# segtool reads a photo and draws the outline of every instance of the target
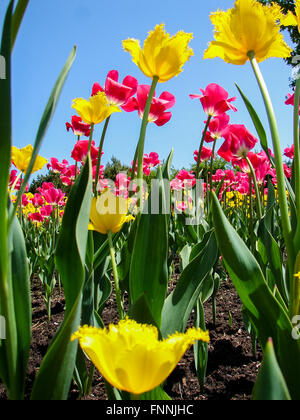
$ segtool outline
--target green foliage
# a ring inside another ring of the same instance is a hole
[[[213,161],[213,174],[215,174],[217,170],[224,170],[229,169],[229,165],[228,164],[224,159],[216,157]],[[203,161],[200,165],[200,173],[203,179],[204,178],[209,175],[210,169],[210,162],[204,163]],[[196,170],[196,164],[193,164],[190,169],[191,171],[192,169],[195,174]]]
[[[44,175],[38,175],[31,183],[29,188],[29,192],[33,194],[36,193],[37,189],[42,186],[43,182],[49,183],[53,183],[54,187],[58,189],[60,189],[64,192],[68,194],[70,191],[70,187],[64,185],[61,180],[60,178],[60,174],[56,173],[51,170],[46,174]]]
[[[116,179],[117,174],[124,172],[128,173],[130,167],[127,166],[121,163],[120,159],[119,161],[114,155],[106,166],[104,170],[104,178],[107,179],[115,181]]]

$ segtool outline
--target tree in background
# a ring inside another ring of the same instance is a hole
[[[287,31],[289,34],[294,45],[294,50],[290,58],[285,59],[286,63],[294,68],[300,63],[300,59],[296,63],[292,61],[296,55],[300,56],[300,35],[297,26],[289,26],[287,27],[282,27],[282,31]],[[273,3],[276,3],[280,5],[284,13],[287,13],[289,10],[295,14],[295,4],[294,0],[258,0],[265,5]],[[290,77],[290,86],[293,87],[295,86],[295,80]]]

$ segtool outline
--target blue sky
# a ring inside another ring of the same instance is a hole
[[[97,81],[103,86],[108,70],[117,69],[121,80],[129,74],[137,78],[140,84],[150,84],[150,80],[142,74],[122,47],[122,40],[133,37],[144,41],[148,32],[160,23],[165,23],[167,32],[173,34],[180,30],[194,33],[194,38],[190,44],[194,51],[194,56],[185,64],[183,73],[168,82],[158,85],[156,96],[167,90],[176,96],[176,105],[172,110],[173,116],[170,122],[161,128],[149,123],[145,152],[157,151],[162,160],[167,157],[173,146],[175,151],[174,160],[175,167],[189,166],[193,159],[193,151],[198,148],[205,116],[199,101],[190,99],[188,94],[197,92],[212,82],[220,84],[233,96],[237,96],[236,105],[239,111],[231,114],[231,123],[245,124],[249,130],[256,134],[252,123],[235,86],[236,81],[255,106],[269,134],[262,100],[249,63],[244,66],[236,66],[224,63],[221,59],[203,60],[203,54],[208,44],[213,38],[213,27],[209,18],[210,13],[220,8],[225,10],[233,6],[235,0],[187,0],[153,0],[148,3],[136,0],[105,2],[95,0],[30,0],[13,53],[13,144],[18,147],[33,143],[42,113],[54,83],[73,45],[77,45],[77,56],[66,83],[55,114],[42,146],[40,154],[48,159],[55,156],[60,160],[65,158],[71,161],[70,154],[75,142],[74,136],[66,131],[65,124],[75,112],[71,107],[72,99],[78,97],[89,98],[93,83]],[[290,92],[289,81],[291,70],[281,59],[269,59],[260,65],[270,91],[278,121],[279,129],[283,148],[292,144],[292,107],[284,105],[285,95]],[[103,164],[114,155],[127,165],[132,160],[139,134],[140,122],[137,113],[123,113],[112,115],[104,149]],[[2,22],[8,1],[0,3],[0,16]],[[98,145],[102,129],[100,124],[95,131],[94,139]]]

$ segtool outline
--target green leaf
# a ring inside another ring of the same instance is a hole
[[[159,328],[152,315],[146,295],[141,295],[139,299],[138,299],[131,305],[129,309],[128,316],[129,318],[134,320],[139,323],[153,325],[159,330]]]
[[[163,179],[167,179],[170,180],[170,174],[172,162],[174,154],[174,149],[172,149],[166,161],[162,167],[162,175]]]
[[[6,340],[0,340],[0,375],[8,391],[9,398],[14,399],[18,399],[22,398],[18,371],[18,337],[14,307],[13,289],[11,275],[11,262],[9,253],[8,234],[8,211],[7,206],[8,200],[7,191],[11,161],[11,148],[12,140],[11,136],[12,132],[11,124],[11,36],[12,14],[14,2],[13,0],[9,4],[4,21],[1,41],[0,54],[4,57],[6,66],[5,79],[0,81],[0,130],[1,134],[0,149],[0,240],[1,247],[0,258],[0,314],[5,318],[6,324]]]
[[[88,230],[88,226],[92,192],[91,162],[89,157],[86,163],[75,183],[70,193],[64,215],[55,255],[57,268],[59,272],[65,293],[66,307],[65,318],[62,325],[50,346],[39,370],[33,389],[31,397],[32,400],[67,400],[75,365],[78,343],[70,341],[71,336],[77,329],[80,324],[82,297],[82,293],[85,277],[85,264]]]
[[[12,27],[11,40],[12,50],[14,47],[15,41],[21,24],[27,7],[29,2],[29,0],[19,0],[15,9],[13,16]]]
[[[167,265],[168,259],[168,215],[164,214],[141,214],[137,229],[131,261],[129,283],[130,297],[133,304],[141,295],[145,294],[148,300],[150,309],[157,325],[160,326],[161,320],[161,312],[167,292],[168,276],[168,269]],[[164,204],[164,185],[160,167],[158,171],[159,189],[159,195],[160,203]],[[151,209],[151,196],[148,201],[149,209]]]
[[[227,220],[218,201],[217,197],[213,193],[212,206],[213,216],[217,239],[225,266],[236,289],[258,334],[258,338],[263,349],[264,349],[270,336],[273,340],[275,349],[279,364],[287,383],[291,394],[294,399],[300,398],[300,367],[299,363],[300,353],[300,343],[292,339],[292,324],[285,311],[270,290],[263,275],[258,263],[251,253],[246,245]]]
[[[288,301],[288,293],[284,277],[282,265],[281,255],[281,251],[279,246],[271,234],[267,227],[266,219],[269,215],[267,214],[261,221],[259,225],[258,232],[260,251],[261,254],[265,254],[265,262],[266,266],[269,265],[277,286],[283,298],[285,298],[286,302]],[[268,211],[272,211],[271,209]]]
[[[140,400],[161,401],[168,401],[172,400],[170,396],[163,390],[162,386],[159,386],[152,390],[143,394],[139,395],[138,399]]]
[[[210,272],[216,262],[218,255],[218,249],[214,233],[210,231],[211,232],[206,233],[202,242],[202,245],[198,253],[192,261],[188,265],[183,272],[175,289],[168,297],[165,302],[162,313],[162,320],[161,331],[163,338],[176,332],[184,332],[186,328],[186,325],[192,310],[201,291],[202,283]]]
[[[270,339],[267,343],[265,350],[261,369],[260,369],[254,388],[253,392],[252,399],[258,401],[287,401],[291,399],[286,383],[277,361],[272,340]]]
[[[267,136],[264,128],[254,108],[249,100],[238,85],[235,83],[236,86],[244,102],[252,120],[255,127],[258,135],[260,139],[261,145],[263,149],[266,153],[270,160],[271,161],[272,161],[269,150]]]
[[[18,344],[18,375],[20,390],[20,395],[24,396],[25,386],[25,381],[31,341],[32,309],[31,304],[30,281],[25,243],[23,233],[20,224],[15,216],[10,233],[12,238],[12,249],[11,258],[12,270],[11,268],[15,317],[16,321]]]

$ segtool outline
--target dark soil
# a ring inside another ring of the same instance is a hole
[[[256,360],[253,356],[251,339],[244,327],[241,312],[241,303],[232,284],[228,281],[222,283],[217,297],[217,325],[213,326],[211,300],[205,304],[207,327],[210,333],[207,379],[203,393],[200,389],[194,366],[194,357],[192,348],[188,351],[168,379],[164,390],[175,400],[250,400],[254,383],[260,366],[261,354],[259,349]],[[38,280],[34,280],[32,284],[32,303],[33,313],[32,346],[28,367],[26,394],[28,399],[36,374],[53,336],[63,320],[64,312],[64,301],[63,294],[56,289],[52,299],[52,320],[48,321],[42,294],[42,289]],[[83,399],[90,400],[106,400],[106,396],[104,383],[100,374],[96,370],[91,395]],[[107,303],[103,313],[103,320],[105,325],[116,322],[117,316],[114,300],[112,296]],[[70,392],[70,400],[78,399],[78,392],[74,383]],[[0,400],[8,399],[4,388],[0,383]]]

